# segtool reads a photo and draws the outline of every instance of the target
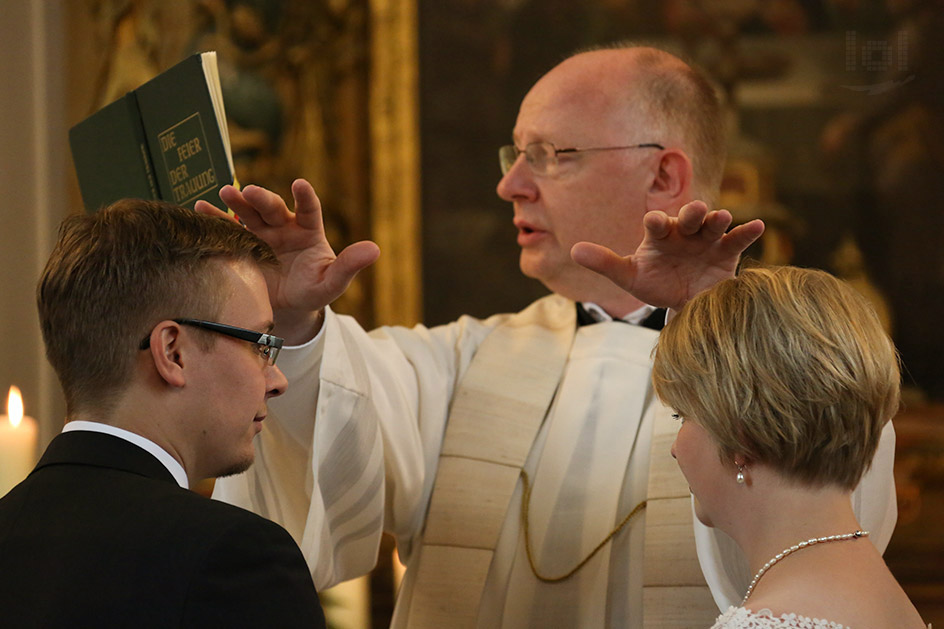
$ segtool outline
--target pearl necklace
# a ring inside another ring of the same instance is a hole
[[[756,585],[763,575],[774,565],[787,556],[803,548],[826,542],[841,541],[869,536],[869,531],[858,530],[851,533],[815,538],[815,537],[787,548],[782,551],[769,560],[757,573],[754,577],[749,586],[744,597],[741,602],[741,606],[744,605],[752,593]]]

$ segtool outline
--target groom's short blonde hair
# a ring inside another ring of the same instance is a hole
[[[62,222],[57,242],[37,286],[37,307],[48,359],[61,381],[69,415],[81,410],[101,414],[109,412],[131,380],[141,341],[160,320],[184,317],[214,320],[227,299],[222,274],[224,268],[213,261],[246,261],[261,269],[276,268],[280,262],[268,244],[234,221],[199,214],[190,209],[159,201],[124,199],[94,213],[71,215]],[[205,335],[207,348],[215,341],[215,335]]]
[[[822,271],[789,267],[749,268],[693,298],[663,330],[655,352],[653,383],[659,397],[686,418],[705,428],[717,443],[722,460],[730,463],[736,455],[772,466],[786,477],[812,486],[835,485],[852,490],[871,463],[884,425],[898,409],[900,377],[898,355],[869,303],[847,284]]]

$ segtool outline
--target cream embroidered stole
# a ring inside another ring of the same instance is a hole
[[[503,522],[510,505],[520,474],[560,382],[576,329],[575,307],[572,301],[553,295],[536,302],[495,329],[481,344],[453,399],[425,527],[409,613],[411,628],[475,627],[484,586]],[[644,601],[644,627],[706,627],[718,614],[700,572],[696,557],[687,484],[679,485],[677,467],[668,454],[675,427],[670,418],[666,427],[657,425],[652,448],[665,447],[653,462],[667,458],[676,473],[660,468],[650,475],[649,495],[657,507],[646,514],[647,527]],[[659,559],[662,552],[667,552],[667,563]],[[651,545],[649,531],[656,531]]]
[[[655,413],[651,440],[645,530],[643,580],[643,629],[703,629],[712,625],[719,612],[704,578],[697,556],[693,525],[692,503],[688,484],[670,453],[671,446],[678,431],[678,425],[668,412]]]

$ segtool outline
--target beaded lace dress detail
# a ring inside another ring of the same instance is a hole
[[[711,629],[850,629],[844,625],[826,620],[811,618],[794,614],[784,614],[778,617],[773,617],[770,609],[764,609],[756,613],[742,607],[732,607],[718,617]],[[933,629],[931,623],[927,624],[928,629]]]
[[[730,607],[727,611],[720,615],[711,629],[848,629],[844,625],[826,620],[811,618],[794,614],[784,614],[778,617],[773,617],[770,611],[765,609],[758,612],[753,612],[742,607]]]

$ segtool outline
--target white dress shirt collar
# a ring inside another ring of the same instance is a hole
[[[157,458],[172,475],[178,484],[185,489],[189,489],[189,482],[183,466],[165,450],[150,440],[138,434],[110,425],[92,421],[76,420],[65,423],[62,432],[81,431],[97,432],[111,435],[125,440],[140,447]]]
[[[648,305],[644,305],[636,310],[631,312],[621,319],[630,324],[638,325],[648,317],[651,313],[657,309],[655,306]],[[598,322],[613,321],[614,319],[598,305],[592,302],[580,302],[589,315]]]

